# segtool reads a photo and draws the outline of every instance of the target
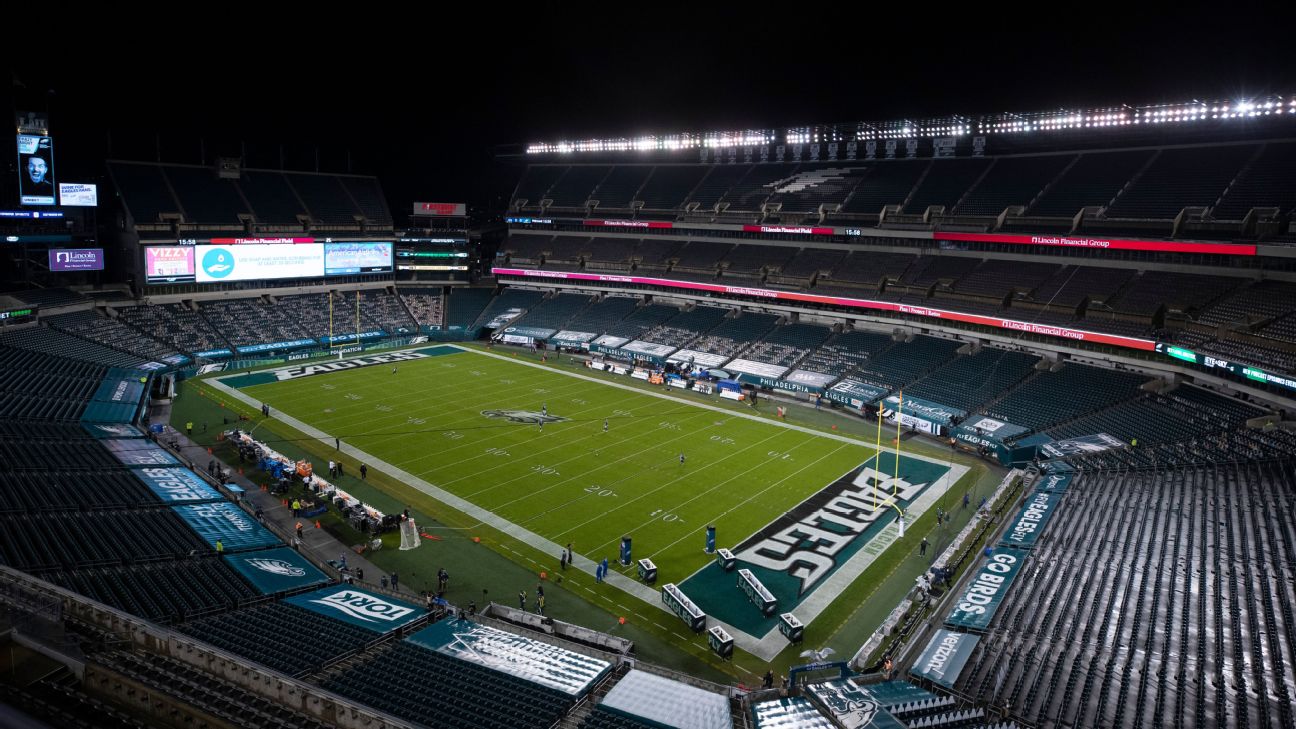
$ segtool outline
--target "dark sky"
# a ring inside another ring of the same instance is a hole
[[[345,171],[349,151],[353,172],[378,174],[398,215],[415,199],[489,205],[510,188],[517,171],[493,163],[494,145],[605,135],[770,127],[828,122],[1229,98],[1296,91],[1296,54],[1286,43],[1285,21],[1235,5],[1200,11],[1184,4],[1144,18],[1135,3],[1108,7],[1040,3],[1022,10],[991,4],[827,4],[802,18],[795,4],[772,6],[643,5],[620,11],[599,5],[543,4],[492,8],[489,14],[406,16],[394,9],[354,24],[344,17],[286,32],[239,22],[219,36],[179,33],[113,39],[118,55],[59,56],[61,63],[12,65],[17,108],[48,108],[56,140],[60,180],[83,178],[101,169],[110,133],[114,157],[155,159],[160,141],[163,160],[190,163],[246,149],[252,166],[278,166],[281,144],[288,168],[313,169],[317,147],[322,170]]]

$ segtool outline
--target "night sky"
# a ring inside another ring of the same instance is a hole
[[[110,46],[130,49],[122,57],[60,57],[64,63],[11,65],[16,85],[8,106],[50,113],[60,181],[83,181],[101,175],[110,137],[115,158],[155,160],[188,163],[247,152],[249,166],[279,167],[280,148],[288,168],[319,169],[353,172],[378,175],[398,216],[415,199],[501,207],[519,171],[492,161],[496,144],[661,132],[777,127],[813,123],[1233,98],[1296,92],[1296,52],[1286,46],[1281,25],[1245,11],[1200,13],[1183,4],[1165,12],[1173,18],[1140,18],[1133,3],[1113,12],[1093,6],[1042,3],[1020,12],[997,5],[825,5],[817,17],[799,18],[793,5],[767,11],[752,3],[741,20],[693,5],[636,7],[633,13],[596,6],[542,4],[484,15],[405,16],[394,10],[351,29],[346,18],[283,35],[243,24],[225,37],[167,36],[179,47],[149,52],[157,41],[116,40]]]

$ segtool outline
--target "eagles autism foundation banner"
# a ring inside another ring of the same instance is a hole
[[[283,548],[229,555],[224,558],[228,565],[238,572],[263,594],[271,594],[329,582],[329,578],[312,564],[291,548]]]
[[[133,471],[134,475],[142,481],[160,500],[170,504],[222,501],[223,497],[200,477],[189,469],[179,468],[140,468]]]
[[[345,585],[336,585],[313,592],[288,598],[283,601],[362,628],[381,633],[393,631],[422,617],[425,613],[424,609],[403,601]]]
[[[281,544],[280,540],[252,517],[233,504],[224,502],[171,507],[201,538],[214,548],[219,539],[225,551],[230,552]]]

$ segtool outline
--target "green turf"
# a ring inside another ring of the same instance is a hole
[[[636,557],[652,557],[664,582],[681,580],[712,559],[702,551],[704,527],[715,524],[724,545],[744,538],[873,455],[870,448],[568,377],[471,352],[401,363],[397,372],[378,366],[246,387],[245,393],[379,458],[558,544],[572,543],[574,552],[595,560],[615,560],[622,535],[632,535]],[[540,426],[482,415],[491,410],[542,411],[565,420]]]
[[[709,481],[684,490],[685,509],[674,515],[687,521],[651,523],[652,528],[675,525],[679,532],[656,528],[658,546],[677,533],[684,540],[672,548],[684,555],[680,566],[662,565],[665,579],[677,579],[691,570],[683,562],[710,559],[700,554],[703,522],[689,522],[686,513],[703,511],[718,497],[732,505],[736,493],[751,497],[749,476],[740,476],[739,457],[702,470],[699,455],[725,443],[737,427],[756,439],[782,429],[792,445],[782,450],[794,458],[841,443],[692,407],[690,403],[705,402],[737,413],[754,414],[747,406],[689,392],[672,391],[670,401],[563,376],[564,371],[661,394],[663,388],[623,377],[588,370],[569,360],[550,357],[545,371],[475,355],[456,355],[437,361],[400,365],[396,376],[388,368],[376,367],[329,374],[247,390],[291,414],[295,408],[303,421],[338,435],[361,450],[377,453],[376,445],[390,437],[403,439],[410,459],[425,464],[410,471],[431,471],[433,463],[457,470],[468,457],[467,448],[452,450],[471,441],[479,448],[501,448],[510,455],[475,460],[472,471],[483,471],[456,486],[466,492],[490,488],[501,472],[527,476],[498,489],[542,506],[521,516],[567,529],[571,520],[544,518],[543,513],[555,507],[554,493],[563,489],[569,498],[557,507],[564,510],[569,505],[588,513],[600,502],[629,501],[644,495],[608,485],[623,482],[652,490],[678,472],[677,448],[687,452],[689,474],[702,471]],[[451,585],[452,598],[461,603],[489,586],[491,598],[530,585],[539,569],[556,572],[557,556],[543,553],[440,504],[379,471],[372,470],[368,484],[356,479],[354,462],[342,485],[387,512],[411,505],[421,522],[447,538],[435,544],[435,553],[382,551],[372,556],[380,565],[407,575],[444,562],[456,576]],[[747,682],[758,678],[768,666],[780,673],[796,663],[801,646],[789,646],[768,664],[740,652],[733,662],[724,662],[711,655],[701,637],[681,637],[682,624],[645,605],[639,605],[619,590],[594,584],[591,576],[569,571],[560,591],[569,592],[572,600],[550,593],[551,609],[564,619],[635,639],[642,658],[707,678],[718,678],[717,669]],[[918,558],[916,547],[922,536],[930,536],[934,547],[943,546],[967,518],[965,510],[954,508],[954,522],[936,529],[931,511],[918,519],[904,539],[888,550],[812,623],[806,636],[816,646],[828,645],[847,657],[863,642],[931,560]],[[923,441],[906,439],[905,451],[971,466],[971,474],[944,498],[940,504],[950,511],[965,489],[975,502],[994,488],[1003,473],[976,460]],[[182,391],[193,395],[179,398],[172,414],[172,423],[221,417],[230,411],[256,413],[254,408],[211,390],[201,383],[185,383]],[[292,457],[311,457],[321,468],[333,450],[275,418],[263,422],[254,414],[258,436]],[[877,431],[864,421],[806,407],[788,408],[787,422],[826,433],[837,432],[870,443]],[[543,435],[536,426],[508,425],[478,417],[482,401],[498,401],[496,406],[548,404],[552,414],[573,418],[568,422],[545,426]],[[816,485],[797,475],[770,489],[770,493],[789,491],[785,498],[790,504],[866,459],[873,449],[850,445],[857,455],[845,458],[846,467],[823,468]],[[582,474],[572,466],[550,463],[575,456],[588,463],[594,453],[596,473],[585,485],[568,480]],[[624,435],[628,440],[611,447],[602,441],[602,419],[595,413],[577,413],[592,407],[610,408],[609,436]],[[660,447],[660,441],[680,432],[659,425],[673,420],[659,414],[677,415],[674,423],[703,435],[683,438],[680,446]],[[558,471],[558,476],[519,471],[518,455],[527,455]],[[597,505],[596,516],[612,511],[628,516],[650,517],[652,510],[640,509],[641,498],[625,509]],[[613,558],[622,528],[615,527],[589,532],[609,535],[608,556]],[[635,557],[646,556],[648,527],[635,532]],[[760,509],[747,533],[767,523],[777,504]],[[539,359],[505,347],[495,352],[534,365]],[[607,466],[605,455],[613,450],[632,457],[620,464]],[[583,488],[598,484],[619,496],[596,496]],[[721,529],[721,546],[746,536]],[[771,404],[754,413],[770,422],[775,421]],[[586,543],[572,537],[576,551],[594,556]],[[496,375],[491,387],[486,368],[476,363],[489,364]],[[712,429],[724,429],[720,440],[710,441]],[[355,383],[355,390],[339,391],[341,382]],[[628,624],[616,625],[617,615],[630,615]],[[482,545],[474,545],[467,535],[482,535]],[[630,439],[640,428],[649,432],[637,440]],[[694,419],[680,420],[685,414],[707,413]],[[354,400],[343,397],[349,392],[369,400]],[[427,475],[425,479],[444,486],[444,480]],[[493,504],[508,501],[496,492]],[[762,451],[748,448],[748,460]],[[546,487],[548,496],[529,493]],[[831,443],[799,444],[798,439]],[[720,487],[708,494],[702,493],[718,482]],[[473,367],[461,368],[458,362],[474,362]],[[350,411],[347,425],[338,417]],[[534,393],[535,388],[552,390],[548,393]],[[409,422],[410,417],[424,419],[423,423]],[[654,460],[675,459],[668,465]],[[657,442],[656,456],[648,455]],[[679,494],[678,483],[669,492]],[[505,442],[518,444],[511,451]],[[484,463],[497,458],[502,464]],[[745,503],[738,511],[751,510]]]

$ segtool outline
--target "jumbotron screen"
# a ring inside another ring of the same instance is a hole
[[[206,283],[325,277],[332,276],[391,273],[393,269],[393,242],[363,242],[164,246],[149,246],[145,248],[145,280],[151,284],[174,283]]]
[[[20,134],[17,137],[20,201],[24,205],[55,205],[57,187],[54,171],[53,141],[51,137],[42,135]]]
[[[324,260],[325,275],[348,275],[372,273],[392,273],[393,244],[389,242],[343,242],[341,243],[325,243]]]

